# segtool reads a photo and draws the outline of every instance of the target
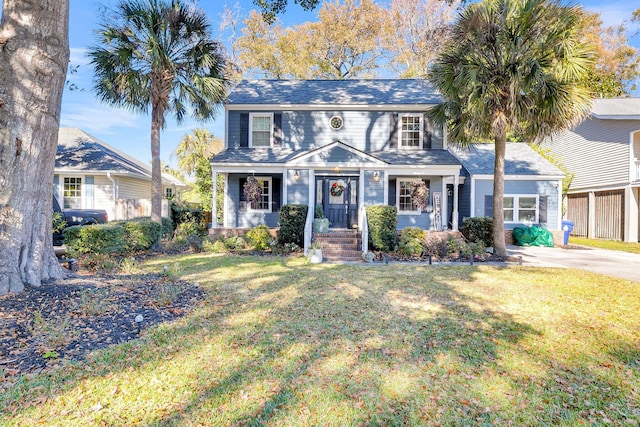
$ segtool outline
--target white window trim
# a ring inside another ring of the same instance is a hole
[[[256,209],[252,208],[252,203],[247,201],[247,209],[249,212],[262,213],[272,213],[272,209],[273,187],[273,181],[272,177],[262,176],[255,176],[254,178],[259,181],[267,181],[269,182],[268,205],[268,209]]]
[[[418,215],[423,212],[419,209],[412,210],[410,211],[406,210],[400,211],[400,182],[408,182],[415,183],[423,181],[421,178],[411,177],[396,177],[396,206],[398,215]]]
[[[398,116],[398,149],[403,150],[419,150],[423,149],[424,137],[424,114],[410,113],[400,113]],[[405,117],[418,117],[420,120],[419,140],[419,144],[417,147],[411,146],[403,146],[402,143],[403,138],[402,137],[403,130],[402,127],[402,119]]]
[[[519,200],[521,197],[526,198],[536,198],[535,221],[532,222],[533,225],[539,223],[539,208],[540,210],[539,201],[539,194],[504,194],[502,199],[509,197],[513,197],[514,199],[513,215],[514,221],[507,221],[505,218],[505,224],[522,224],[525,222],[519,221],[519,211],[520,209],[519,204]],[[503,207],[503,213],[505,210],[504,205]],[[524,210],[529,210],[528,208]]]
[[[64,198],[65,200],[64,191],[64,182],[65,178],[81,178],[81,205],[79,209],[84,209],[86,205],[86,193],[85,195],[86,187],[86,182],[85,175],[59,175],[58,181],[59,179],[58,187],[59,185],[58,197],[58,201],[62,209],[67,209],[64,206]]]
[[[249,113],[249,137],[248,146],[253,148],[253,119],[256,117],[269,117],[270,121],[270,126],[269,147],[273,147],[274,135],[274,113]],[[268,146],[258,146],[255,148],[265,148]]]

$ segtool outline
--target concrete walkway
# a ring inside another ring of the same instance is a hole
[[[522,256],[522,265],[581,269],[634,281],[640,282],[640,254],[634,254],[625,252],[570,245],[567,249],[558,247],[551,248],[545,247],[525,247],[508,245],[507,250],[508,254],[515,257]]]

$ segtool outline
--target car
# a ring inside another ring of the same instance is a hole
[[[60,214],[61,218],[66,224],[64,228],[76,225],[85,226],[83,225],[103,224],[108,222],[108,216],[106,210],[88,209],[61,209],[61,208],[55,196],[53,198],[53,212],[56,212]],[[61,246],[64,242],[63,230],[58,231],[53,233],[53,242],[54,246]]]

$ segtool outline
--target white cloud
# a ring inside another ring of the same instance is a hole
[[[80,104],[65,104],[61,116],[61,127],[75,127],[80,128],[89,132],[102,133],[115,133],[117,128],[134,128],[139,126],[144,119],[139,115],[124,110],[114,109],[97,103],[92,105]]]

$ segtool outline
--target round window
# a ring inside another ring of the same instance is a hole
[[[342,117],[338,116],[333,116],[330,120],[330,125],[333,130],[338,130],[342,128],[343,126],[343,121]]]

